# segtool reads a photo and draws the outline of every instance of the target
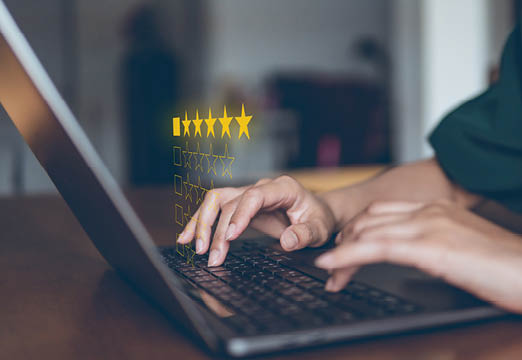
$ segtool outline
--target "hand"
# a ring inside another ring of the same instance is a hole
[[[217,266],[223,263],[229,248],[229,242],[238,238],[249,225],[273,237],[280,238],[281,246],[287,251],[300,249],[307,246],[319,246],[326,242],[332,234],[335,222],[330,208],[318,197],[308,191],[294,179],[288,176],[282,176],[275,179],[262,179],[252,186],[237,188],[227,188],[213,189],[206,194],[205,199],[178,239],[178,243],[185,244],[196,238],[196,254],[203,254],[209,249],[211,229],[219,214],[219,220],[214,234],[209,257],[209,266]]]
[[[346,226],[336,239],[338,247],[320,256],[316,261],[317,266],[331,271],[331,276],[326,285],[326,290],[335,291],[342,289],[359,266],[366,264],[380,262],[389,262],[416,267],[434,276],[440,277],[449,282],[501,307],[517,312],[522,312],[522,238],[493,224],[463,208],[448,201],[439,201],[432,203],[392,202],[375,203]]]

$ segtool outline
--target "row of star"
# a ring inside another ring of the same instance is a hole
[[[213,172],[217,177],[216,162],[219,157],[222,167],[221,176],[225,176],[228,174],[232,180],[232,173],[231,164],[235,161],[235,157],[229,155],[228,144],[225,144],[225,149],[223,155],[215,155],[213,152],[213,146],[210,142],[208,153],[202,153],[200,149],[200,145],[198,142],[196,150],[197,151],[191,152],[187,141],[185,150],[181,150],[181,148],[176,146],[174,148],[174,152],[178,149],[183,156],[183,167],[185,168],[199,170],[204,173],[203,164],[203,160],[205,157],[207,164],[207,173]],[[177,166],[182,166],[182,162],[176,162],[176,154],[174,153],[174,164]],[[194,168],[192,167],[193,163],[193,156],[195,160],[195,164]]]
[[[206,188],[201,185],[201,178],[202,177],[198,176],[197,184],[191,182],[189,173],[187,173],[184,181],[180,175],[175,175],[174,188],[175,194],[183,197],[191,202],[193,202],[197,205],[203,202],[206,193],[210,190],[214,188],[214,183],[212,179],[209,188]],[[193,191],[195,196],[193,198]],[[180,186],[183,185],[183,188]]]
[[[191,124],[193,124],[194,132],[193,131],[194,137],[202,137],[201,125],[204,120],[207,127],[206,137],[215,136],[214,127],[215,122],[219,120],[222,129],[221,134],[222,139],[226,134],[231,139],[230,126],[233,119],[235,119],[239,126],[238,140],[244,134],[249,140],[250,138],[248,126],[253,116],[251,115],[245,115],[244,103],[242,106],[241,116],[235,117],[228,116],[227,113],[226,106],[224,106],[223,117],[217,118],[213,118],[211,108],[209,108],[209,114],[207,119],[200,119],[198,109],[196,109],[196,119],[192,120],[188,119],[187,111],[185,111],[185,120],[181,121],[183,125],[183,136],[191,136]],[[181,136],[180,125],[180,117],[173,117],[173,136]]]

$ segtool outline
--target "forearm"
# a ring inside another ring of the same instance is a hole
[[[472,207],[481,197],[471,194],[449,180],[435,159],[430,159],[400,166],[391,169],[369,180],[362,183],[321,194],[321,196],[333,211],[338,227],[342,227],[348,221],[374,201],[388,201],[395,200],[428,202],[438,199],[447,199],[455,202],[465,207]]]

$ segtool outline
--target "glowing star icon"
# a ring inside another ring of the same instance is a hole
[[[246,134],[245,135],[249,140],[250,138],[248,129],[248,125],[253,116],[247,116],[245,115],[245,111],[244,104],[242,105],[242,109],[241,116],[239,117],[235,117],[236,120],[240,127],[239,132],[238,139],[240,139],[242,134]]]
[[[186,181],[183,182],[185,191],[185,200],[190,199],[191,203],[192,201],[192,191],[194,187],[194,186],[190,181],[189,173],[187,173],[186,177]]]
[[[218,158],[218,156],[213,154],[213,150],[212,143],[210,143],[209,149],[209,153],[207,154],[205,154],[205,156],[207,160],[207,169],[208,167],[207,173],[210,173],[211,170],[214,174],[215,175],[217,175],[216,170],[216,166],[215,164]]]
[[[191,121],[194,123],[195,128],[195,132],[194,136],[197,136],[199,132],[199,136],[201,137],[202,136],[201,131],[201,125],[203,121],[204,120],[199,119],[199,113],[197,109],[196,110],[196,119]]]
[[[201,186],[201,178],[202,177],[198,176],[198,184],[193,186],[196,193],[196,205],[202,203],[205,193],[206,189]]]
[[[203,173],[203,167],[202,163],[203,159],[206,155],[207,154],[201,153],[200,149],[200,145],[198,141],[197,145],[197,149],[196,152],[192,153],[196,156],[199,156],[199,160],[197,157],[196,160],[196,164],[194,170],[196,170],[199,168]]]
[[[191,166],[192,162],[192,160],[191,162],[193,152],[190,152],[188,142],[186,142],[186,150],[183,150],[182,153],[185,161],[184,162],[184,167],[187,168],[192,168]]]
[[[219,118],[219,120],[222,126],[222,138],[226,134],[231,138],[229,125],[233,118],[234,117],[228,117],[227,115],[226,106],[224,106],[224,113],[222,118]]]
[[[182,121],[184,128],[184,136],[186,135],[190,136],[190,128],[191,120],[188,120],[187,112],[185,112],[185,120]]]
[[[226,176],[227,172],[232,180],[232,177],[231,166],[235,159],[235,157],[230,157],[228,153],[228,144],[225,144],[225,150],[223,155],[219,157],[221,161],[223,167],[222,176]],[[227,164],[225,167],[225,162],[227,162]]]
[[[207,136],[208,138],[211,133],[213,137],[215,137],[214,130],[214,125],[217,119],[216,118],[212,118],[211,108],[209,108],[209,114],[208,118],[204,120],[207,126]]]

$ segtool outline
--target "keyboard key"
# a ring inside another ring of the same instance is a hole
[[[235,310],[239,314],[226,320],[231,326],[243,333],[263,331],[268,332],[280,331],[294,327],[318,326],[322,324],[339,324],[354,321],[362,317],[373,318],[402,313],[419,312],[420,308],[383,291],[358,282],[350,282],[342,292],[332,293],[324,291],[324,282],[287,266],[285,261],[289,259],[284,253],[268,248],[259,248],[255,246],[247,246],[245,251],[237,252],[233,251],[222,266],[207,268],[208,255],[198,257],[194,262],[196,266],[189,264],[174,251],[162,251],[165,261],[171,268],[210,293],[225,305]]]

